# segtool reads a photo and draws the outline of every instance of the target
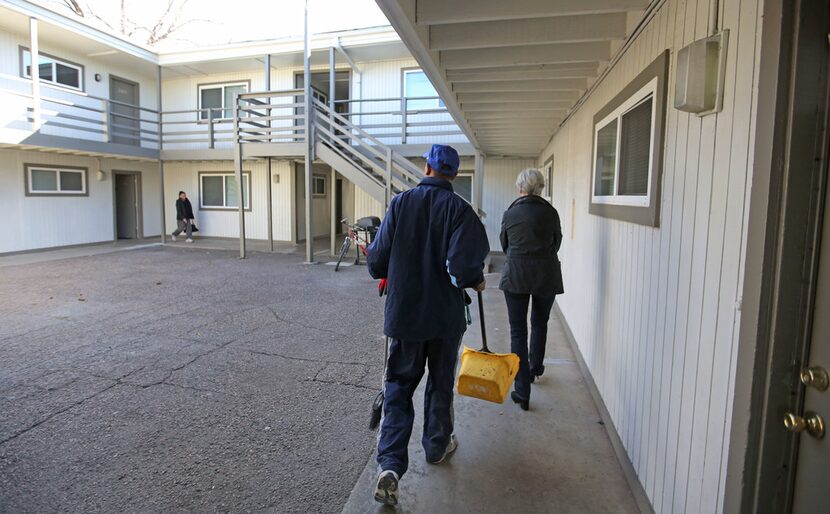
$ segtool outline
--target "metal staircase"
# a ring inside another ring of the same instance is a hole
[[[424,177],[420,168],[385,144],[335,111],[313,93],[310,121],[312,148],[312,159],[325,162],[386,207],[394,195],[413,187]],[[307,143],[305,128],[305,104],[302,89],[284,91],[244,94],[238,97],[234,119],[235,140],[240,157],[264,157],[280,155],[279,147],[301,148]]]

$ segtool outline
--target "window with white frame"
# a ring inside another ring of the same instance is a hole
[[[650,204],[650,187],[653,164],[652,160],[655,131],[657,77],[655,77],[595,125],[594,130],[593,202],[621,205],[646,206]]]
[[[239,94],[248,93],[249,82],[233,82],[235,83],[207,84],[198,86],[198,95],[200,114],[200,119],[204,120],[208,119],[209,113],[207,109],[211,110],[213,119],[230,119],[233,115],[233,105],[235,96]]]
[[[83,67],[79,65],[54,57],[47,54],[39,53],[39,60],[38,71],[40,81],[81,91],[83,90]],[[25,48],[21,50],[22,56],[22,64],[21,69],[23,78],[31,79],[31,54],[29,50]]]
[[[469,203],[472,204],[473,198],[473,194],[474,182],[472,174],[459,173],[453,181],[453,186],[454,192],[460,196]]]
[[[311,178],[313,179],[312,186],[312,192],[313,196],[326,196],[326,177],[317,175],[315,175]]]
[[[25,165],[26,194],[30,196],[87,196],[87,168],[49,166],[45,165]]]
[[[214,209],[234,209],[238,208],[238,193],[236,175],[230,172],[228,173],[200,173],[200,207],[207,210]],[[243,189],[242,189],[244,205],[244,209],[250,209],[250,173],[247,172],[243,174]]]
[[[430,109],[443,108],[445,105],[426,75],[422,70],[416,69],[412,70],[404,70],[404,97],[408,99],[406,100],[407,110]]]

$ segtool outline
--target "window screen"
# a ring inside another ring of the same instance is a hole
[[[619,182],[618,195],[646,195],[648,191],[651,136],[652,98],[648,99],[621,116]]]
[[[68,192],[79,192],[83,191],[83,173],[74,171],[60,171],[60,185],[61,191]]]
[[[219,207],[224,207],[224,193],[223,176],[219,175],[214,176],[202,176],[202,206]]]
[[[35,169],[30,170],[31,176],[31,190],[34,192],[54,192],[58,191],[57,170],[46,170]]]
[[[215,109],[212,114],[215,119],[221,117],[222,99],[222,87],[206,89],[201,89],[201,109]],[[201,114],[202,119],[208,119],[208,111],[202,111]]]
[[[596,176],[595,181],[595,196],[606,196],[614,194],[615,186],[615,175],[617,147],[617,119],[615,119],[597,131],[597,142],[595,172]]]

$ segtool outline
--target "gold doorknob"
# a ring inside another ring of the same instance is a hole
[[[800,376],[800,380],[805,386],[812,387],[820,391],[826,391],[830,385],[830,378],[826,370],[819,366],[814,366],[812,367],[808,367],[801,371]]]
[[[791,432],[798,433],[806,430],[810,435],[818,439],[823,439],[825,432],[825,426],[823,418],[818,414],[814,412],[806,412],[804,417],[789,413],[785,414],[784,424],[785,428]]]

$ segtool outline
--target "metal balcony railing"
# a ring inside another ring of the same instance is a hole
[[[0,102],[3,106],[2,118],[2,128],[10,131],[31,132],[36,125],[43,134],[103,143],[115,143],[151,149],[159,149],[158,114],[156,110],[57,87],[45,85],[41,89],[38,120],[31,90],[31,81],[0,73]]]
[[[429,143],[436,142],[467,142],[466,138],[438,96],[427,96],[423,97],[401,97],[336,100],[335,104],[337,112],[376,138],[387,144]]]
[[[130,104],[45,84],[41,88],[39,109],[35,109],[30,80],[0,73],[0,125],[4,142],[22,143],[34,132],[86,141],[126,145],[149,150],[191,150],[232,148],[238,131],[241,143],[297,143],[305,140],[303,89],[294,89],[241,94],[238,99],[238,116],[234,116],[232,108],[167,110],[160,112],[156,109]],[[337,100],[332,114],[352,127],[361,129],[368,144],[396,145],[409,143],[466,142],[466,138],[436,97]],[[313,98],[329,110],[330,106],[323,92],[314,89]],[[35,119],[35,112],[39,110],[39,119]],[[119,153],[118,146],[111,150]],[[239,130],[235,130],[235,119]]]

